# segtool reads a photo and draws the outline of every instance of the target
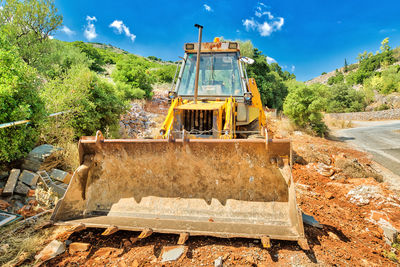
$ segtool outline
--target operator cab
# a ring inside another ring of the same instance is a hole
[[[198,98],[202,100],[214,100],[218,98],[222,100],[229,97],[234,97],[237,102],[243,102],[243,98],[246,88],[245,79],[243,73],[243,67],[240,60],[239,44],[232,42],[215,42],[213,43],[202,43],[199,72],[198,93]],[[190,43],[185,45],[185,54],[175,89],[177,95],[185,99],[192,99],[194,94],[196,70],[197,52],[197,44]]]

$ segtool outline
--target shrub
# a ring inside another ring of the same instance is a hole
[[[165,83],[171,83],[174,77],[174,76],[176,69],[177,66],[175,65],[164,65],[152,72],[152,73],[156,78],[158,82]]]
[[[382,104],[380,105],[373,110],[377,111],[380,111],[390,109],[390,107],[386,104]]]
[[[366,105],[365,99],[365,95],[361,91],[357,91],[351,87],[343,83],[333,85],[330,89],[330,95],[327,100],[328,105],[327,106],[326,111],[335,113],[346,112],[352,112],[363,111]]]
[[[341,83],[344,81],[344,77],[343,73],[339,72],[336,72],[335,76],[330,77],[327,82],[330,85]]]
[[[383,66],[387,66],[393,64],[395,60],[393,56],[393,50],[386,50],[379,53],[375,54],[377,55],[372,55],[372,53],[368,54],[365,52],[359,56],[360,61],[358,65],[358,70],[354,72],[349,74],[346,79],[347,83],[351,85],[354,84],[362,84],[364,80],[374,75],[375,71]]]
[[[127,100],[136,99],[142,99],[145,97],[146,93],[144,90],[138,88],[134,88],[128,84],[123,83],[121,82],[117,82],[116,84],[116,88],[117,92],[121,95],[123,99]]]
[[[27,154],[34,146],[39,134],[38,125],[44,116],[45,112],[43,103],[39,96],[38,89],[38,84],[36,80],[37,73],[21,59],[15,49],[11,48],[4,35],[0,31],[0,124],[10,122],[21,120],[31,120],[31,123],[0,129],[0,162],[9,162],[20,158]]]
[[[324,135],[327,131],[327,127],[323,121],[323,116],[321,112],[326,104],[326,102],[322,95],[326,94],[325,87],[318,84],[308,86],[303,83],[295,81],[287,82],[289,93],[286,98],[283,105],[283,111],[295,125],[305,129],[309,129],[314,133],[318,135]]]
[[[381,72],[376,74],[376,75],[365,80],[364,85],[365,90],[367,91],[371,91],[375,90],[385,95],[395,92],[400,92],[400,66],[391,66]]]
[[[71,67],[78,65],[83,66],[90,67],[92,64],[90,60],[79,48],[67,43],[57,40],[50,40],[48,55],[43,59],[44,64],[43,67],[37,69],[41,72],[41,73],[50,78],[53,79],[60,76],[65,74]]]
[[[103,56],[100,54],[98,50],[91,45],[83,42],[81,41],[77,41],[73,42],[73,45],[81,50],[86,55],[89,60],[91,60],[90,69],[96,72],[102,72],[104,71],[103,67],[105,63],[104,60]]]
[[[115,69],[112,74],[113,79],[117,82],[121,82],[127,84],[132,88],[136,88],[140,89],[144,91],[147,98],[150,98],[152,95],[152,84],[154,83],[154,79],[151,76],[147,66],[146,65],[147,63],[137,59],[136,57],[126,57],[117,63]]]
[[[88,69],[84,67],[73,67],[66,76],[48,83],[43,91],[43,98],[46,99],[47,108],[52,112],[63,111],[70,111],[68,125],[74,129],[76,138],[85,135],[94,135],[97,130],[110,131],[113,133],[118,129],[119,116],[126,110],[126,106],[120,94],[118,94],[113,85],[105,80],[100,78]]]

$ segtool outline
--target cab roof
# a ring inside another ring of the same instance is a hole
[[[239,44],[236,42],[203,42],[205,43],[201,43],[201,52],[240,52]],[[197,53],[198,45],[198,43],[185,43],[184,48],[185,52],[188,53]]]

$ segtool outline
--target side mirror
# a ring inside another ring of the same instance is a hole
[[[240,60],[245,63],[247,64],[251,64],[250,65],[254,63],[254,59],[253,59],[246,57],[241,57]]]

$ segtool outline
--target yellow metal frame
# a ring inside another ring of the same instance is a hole
[[[266,127],[267,125],[265,113],[262,104],[261,97],[254,78],[250,78],[248,79],[249,83],[249,89],[252,94],[253,98],[252,99],[252,103],[251,107],[254,107],[258,109],[258,115],[260,127]]]

